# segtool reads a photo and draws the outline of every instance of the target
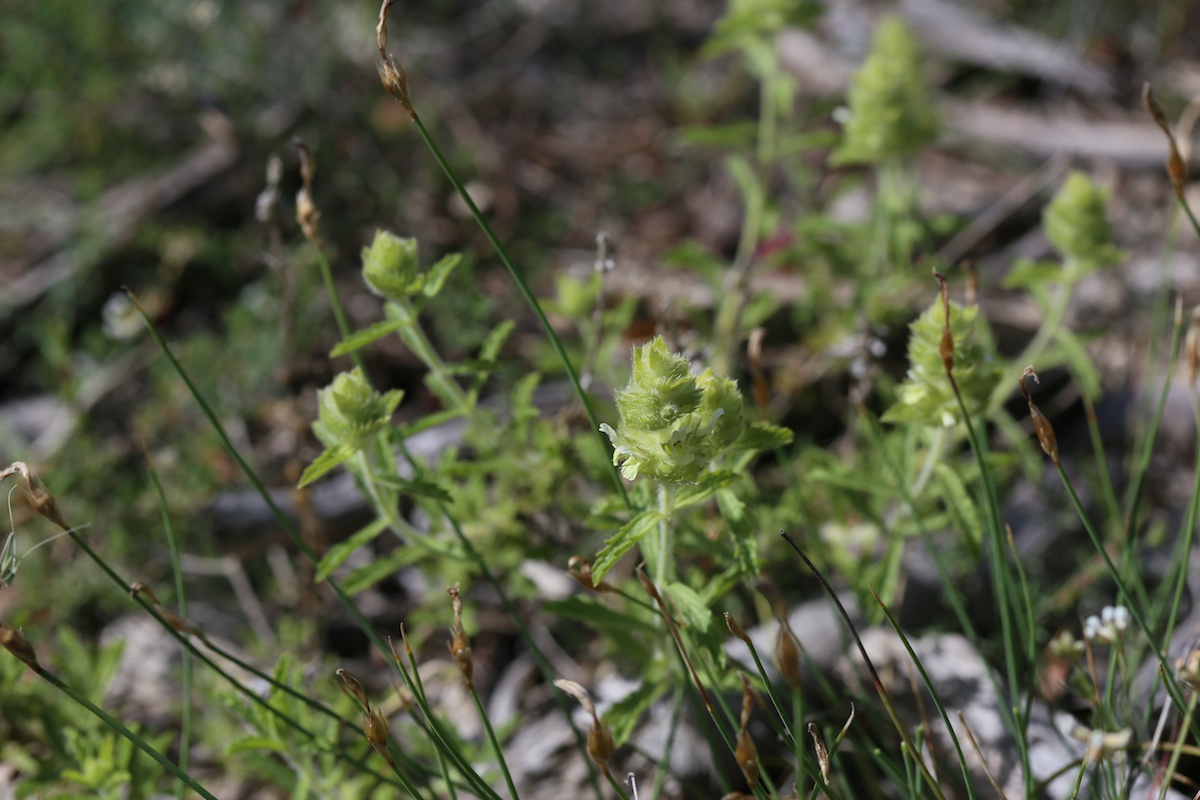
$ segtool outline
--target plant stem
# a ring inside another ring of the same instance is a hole
[[[406,298],[389,302],[390,311],[408,323],[398,331],[402,339],[412,352],[429,370],[431,387],[439,395],[440,399],[459,412],[481,431],[486,430],[487,426],[479,425],[475,406],[450,373],[449,369],[429,340],[420,324],[417,311]]]
[[[37,674],[67,696],[78,705],[84,708],[101,720],[109,727],[131,742],[136,747],[149,756],[193,791],[207,800],[218,800],[215,796],[207,791],[189,775],[165,756],[113,717],[92,703],[86,698],[55,675],[41,666],[30,667]]]
[[[491,745],[509,792],[511,800],[519,800],[519,796],[517,791],[503,751],[489,718],[476,690],[473,685],[469,687],[469,692],[478,715],[484,727],[486,735]]]
[[[600,427],[590,399],[580,383],[578,375],[561,340],[555,332],[536,297],[512,261],[503,245],[444,156],[418,114],[411,110],[411,118],[429,150],[504,265],[544,331],[560,361],[589,421],[591,428],[606,450],[611,447]],[[627,508],[633,508],[616,465],[610,465],[611,480]]]
[[[674,547],[674,489],[672,485],[663,482],[658,485],[658,503],[662,518],[658,525],[658,563],[654,565],[654,579],[657,586],[664,587],[675,578]]]
[[[1049,298],[1042,323],[1032,339],[1017,358],[1013,362],[1019,368],[1023,365],[1034,364],[1052,343],[1060,330],[1072,295],[1073,281],[1065,280],[1063,284],[1053,287]],[[1001,404],[1012,391],[1008,383],[1002,383],[997,386],[989,400],[988,408],[992,409]],[[1074,271],[1069,258],[1062,268],[1065,275],[1070,275]]]
[[[351,330],[341,303],[332,274],[331,268],[323,246],[315,242],[318,259],[319,270],[321,274],[339,332],[343,340],[349,338]],[[349,354],[352,362],[356,367],[365,371],[361,353],[356,350]]]
[[[936,466],[941,460],[945,452],[947,443],[947,429],[940,426],[934,429],[926,452],[926,456],[921,470],[909,491],[912,498],[919,499],[925,487],[932,475]]]

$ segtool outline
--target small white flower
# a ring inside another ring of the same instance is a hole
[[[1085,619],[1083,635],[1086,640],[1101,644],[1116,644],[1122,639],[1128,627],[1130,616],[1128,609],[1123,606],[1105,606],[1099,616],[1093,615]]]
[[[1079,738],[1084,738],[1087,742],[1087,749],[1084,757],[1086,762],[1090,764],[1095,764],[1106,758],[1112,759],[1116,763],[1122,763],[1126,755],[1126,751],[1132,742],[1133,732],[1131,728],[1125,728],[1115,732],[1107,732],[1101,729],[1089,730],[1084,729],[1084,736]]]
[[[142,318],[136,307],[125,292],[115,292],[107,299],[102,310],[103,329],[106,335],[115,340],[127,341],[132,339],[144,330]]]
[[[1106,607],[1103,611],[1106,622],[1111,622],[1118,632],[1123,634],[1127,630],[1130,617],[1128,609],[1123,606],[1117,606],[1115,607]]]

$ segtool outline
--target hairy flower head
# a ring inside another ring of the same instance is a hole
[[[356,449],[360,448],[372,437],[388,425],[392,414],[402,398],[402,392],[393,390],[382,395],[372,388],[359,368],[336,376],[332,384],[318,392],[319,415],[313,429],[326,446],[347,445]]]
[[[409,297],[421,291],[426,276],[419,268],[418,245],[416,238],[403,238],[382,230],[377,230],[372,244],[362,249],[363,277],[372,292],[389,300],[397,300]]]
[[[831,157],[832,164],[875,164],[909,155],[933,138],[937,131],[938,121],[923,78],[918,48],[905,23],[899,16],[885,16],[879,21],[868,58],[854,77],[848,95],[849,114],[846,120],[844,141]]]
[[[620,466],[623,477],[633,481],[640,473],[660,481],[692,483],[698,481],[712,461],[736,442],[747,429],[742,400],[735,381],[717,376],[710,370],[698,376],[692,375],[689,364],[683,356],[671,353],[662,337],[634,350],[632,375],[628,384],[616,397],[620,421],[616,429],[607,424],[600,425],[614,446],[613,464]]]
[[[916,422],[931,426],[951,427],[960,420],[960,409],[947,376],[941,352],[945,319],[944,307],[940,298],[912,324],[908,348],[909,368],[906,378],[899,390],[898,400],[882,417],[888,422]],[[978,306],[964,306],[950,302],[950,328],[954,343],[953,360],[953,373],[969,414],[981,410],[986,403],[999,377],[999,368],[973,340],[972,333]]]
[[[1056,251],[1078,271],[1089,271],[1113,264],[1124,256],[1113,244],[1112,229],[1107,216],[1108,193],[1080,171],[1072,171],[1043,214],[1043,230]]]

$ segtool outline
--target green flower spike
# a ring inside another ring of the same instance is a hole
[[[945,325],[945,307],[939,297],[925,313],[912,324],[908,349],[909,369],[905,380],[900,387],[898,400],[883,416],[884,422],[915,422],[930,426],[952,427],[960,420],[960,409],[947,376],[940,349]],[[953,373],[968,412],[973,414],[984,409],[1000,375],[1000,365],[991,362],[982,348],[972,340],[971,335],[978,307],[949,302],[950,326],[954,344],[953,359]]]
[[[938,122],[922,76],[919,51],[905,23],[897,16],[885,16],[878,22],[870,54],[855,76],[848,94],[849,115],[845,123],[843,144],[830,157],[834,165],[859,164],[875,164],[906,157],[936,136]]]
[[[422,290],[426,275],[419,270],[418,244],[416,238],[403,238],[379,229],[371,245],[362,250],[363,277],[372,292],[389,300],[400,300],[416,294]]]
[[[1112,230],[1106,214],[1108,194],[1083,173],[1073,171],[1043,213],[1043,228],[1050,242],[1072,269],[1078,273],[1087,272],[1116,263],[1123,258],[1123,253],[1113,245]]]
[[[331,385],[318,392],[319,410],[318,420],[314,424],[314,430],[327,448],[345,446],[357,450],[362,448],[368,440],[387,426],[402,397],[403,392],[396,390],[381,394],[372,388],[359,368],[336,376]]]
[[[686,358],[671,353],[662,337],[657,338],[634,351],[632,375],[626,388],[618,392],[616,399],[620,420],[616,430],[606,423],[599,426],[614,446],[613,463],[621,467],[622,476],[631,481],[641,474],[663,482],[696,483],[714,460],[738,441],[747,429],[741,396],[734,381],[716,376],[710,369],[699,376],[693,376]]]

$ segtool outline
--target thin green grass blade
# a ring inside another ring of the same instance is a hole
[[[874,587],[870,587],[873,595],[880,606],[887,621],[901,641],[905,649],[921,677],[922,681],[930,693],[934,704],[945,725],[956,752],[968,797],[974,800],[975,796],[973,784],[967,765],[963,749],[935,685],[924,668],[923,664],[888,608],[875,592]]]
[[[181,617],[187,619],[187,602],[178,546],[164,491],[156,469],[148,452],[144,452],[148,473],[160,511],[171,564],[178,610]],[[179,765],[182,770],[187,771],[192,729],[193,703],[193,661],[190,651],[184,649],[182,656],[182,701],[179,752]],[[182,800],[185,787],[180,783],[176,789],[176,797]]]
[[[442,153],[436,142],[416,113],[410,109],[411,116],[420,135],[440,168],[450,182],[514,281],[519,291],[541,326],[566,372],[570,383],[583,408],[593,432],[607,451],[610,444],[602,433],[589,396],[582,386],[577,373],[562,342],[548,320],[540,303],[509,256],[507,251]],[[610,465],[611,478],[615,487],[627,507],[633,508],[616,465]]]

